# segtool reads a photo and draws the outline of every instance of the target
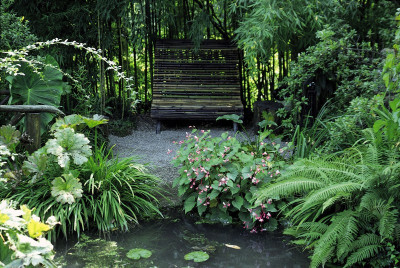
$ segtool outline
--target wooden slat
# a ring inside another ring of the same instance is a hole
[[[151,112],[152,117],[158,119],[174,119],[178,118],[197,119],[214,119],[221,115],[233,113],[239,114],[243,114],[243,107],[241,102],[239,72],[239,60],[237,48],[232,42],[220,40],[205,40],[201,45],[199,49],[194,49],[194,44],[189,40],[157,40],[155,48],[155,59],[153,81],[153,100]]]

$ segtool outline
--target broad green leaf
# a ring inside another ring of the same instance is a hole
[[[236,195],[235,200],[232,201],[232,205],[239,210],[240,210],[243,204],[243,198],[241,196],[237,196]]]
[[[152,253],[152,252],[146,249],[139,248],[135,248],[130,250],[129,251],[126,256],[131,259],[138,260],[141,258],[147,258],[151,257]]]
[[[50,230],[50,226],[46,224],[31,219],[27,226],[28,232],[31,238],[36,238],[40,236],[45,232]]]
[[[184,203],[184,207],[185,213],[186,213],[192,210],[196,205],[196,195],[191,195],[190,197],[186,199]]]
[[[193,251],[195,252],[191,252],[185,255],[184,258],[186,260],[192,260],[197,263],[202,262],[204,262],[208,260],[209,259],[209,255],[205,252],[201,251]]]
[[[35,182],[38,178],[40,178],[45,171],[46,171],[48,159],[48,154],[47,156],[46,151],[43,147],[32,154],[33,155],[28,156],[27,160],[23,162],[23,170],[25,174],[33,174],[31,182]]]
[[[51,130],[52,131],[54,131],[58,129],[70,128],[74,128],[75,130],[76,126],[77,126],[83,123],[84,123],[83,117],[81,115],[73,114],[71,115],[66,116],[63,118],[59,119],[52,125]]]
[[[216,119],[217,121],[223,119],[232,121],[236,123],[242,124],[243,122],[240,118],[240,116],[236,114],[229,114],[231,115],[226,115],[220,116]]]
[[[206,211],[207,208],[208,207],[203,204],[199,205],[197,207],[198,212],[200,216]]]
[[[53,187],[51,188],[51,192],[52,196],[56,198],[56,201],[60,202],[63,204],[67,203],[70,204],[74,203],[76,198],[81,198],[83,190],[82,189],[82,184],[80,183],[78,178],[76,178],[71,174],[63,174],[64,179],[60,177],[55,178],[52,182]]]
[[[209,200],[214,200],[220,193],[221,192],[216,189],[213,189],[208,195]]]
[[[75,133],[73,129],[69,128],[65,128],[57,131],[54,135],[56,139],[50,139],[46,144],[47,152],[54,155],[58,157],[58,162],[61,167],[68,167],[71,157],[76,165],[81,165],[86,162],[91,154],[91,148],[89,144],[89,140],[81,133]]]
[[[60,69],[55,59],[49,55],[47,55],[44,60],[45,66],[40,74],[35,72],[25,63],[21,63],[20,71],[26,75],[10,76],[6,78],[10,82],[11,104],[36,105],[49,105],[58,107],[60,104],[61,96],[66,83],[62,81],[63,75],[58,69]],[[54,117],[54,115],[49,113],[42,113],[41,116],[42,130],[46,128],[48,124]]]
[[[108,119],[105,119],[104,116],[96,114],[91,118],[83,117],[84,122],[86,123],[89,128],[92,128],[102,124],[106,124],[108,121]]]

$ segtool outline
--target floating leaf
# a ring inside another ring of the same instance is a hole
[[[51,192],[52,196],[56,198],[56,201],[63,203],[67,203],[71,204],[74,203],[76,198],[78,198],[82,197],[82,184],[80,183],[78,178],[76,178],[71,174],[63,174],[64,179],[60,177],[55,178],[52,182],[53,187]]]
[[[149,258],[152,254],[152,252],[148,250],[140,248],[136,248],[129,250],[129,252],[127,253],[127,257],[131,259],[138,260],[141,258]]]
[[[191,252],[185,255],[184,258],[186,260],[192,260],[197,263],[202,262],[204,262],[208,260],[209,259],[209,255],[205,252],[201,251],[193,251],[195,252]]]

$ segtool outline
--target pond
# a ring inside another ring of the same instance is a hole
[[[240,226],[198,223],[188,217],[180,216],[173,218],[146,222],[127,233],[112,234],[106,239],[84,235],[79,243],[72,241],[56,246],[58,261],[65,267],[158,267],[162,268],[183,267],[253,267],[279,267],[296,268],[309,267],[309,262],[306,253],[300,251],[292,245],[288,244],[290,238],[277,232],[265,232],[257,234],[251,234],[248,230],[244,230]],[[129,250],[136,248],[147,249],[153,254],[145,259],[133,260],[125,257]],[[209,259],[201,263],[185,260],[183,256],[194,251],[203,251],[209,255]]]

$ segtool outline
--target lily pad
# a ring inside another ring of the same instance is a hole
[[[148,250],[140,248],[135,248],[133,249],[132,249],[127,253],[127,257],[131,259],[138,260],[141,258],[149,258],[152,254],[152,252]]]
[[[191,252],[185,255],[184,258],[186,260],[192,260],[197,263],[200,262],[204,262],[208,260],[209,259],[209,255],[205,252],[201,251],[193,251],[195,252]]]

